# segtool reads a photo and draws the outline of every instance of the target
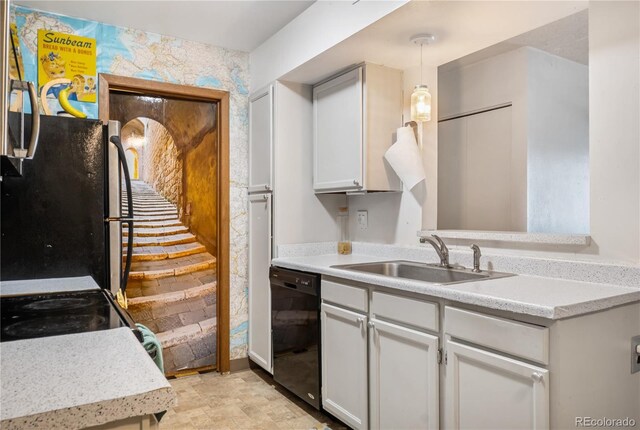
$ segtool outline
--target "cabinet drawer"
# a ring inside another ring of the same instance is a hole
[[[321,287],[321,296],[323,301],[327,301],[346,307],[364,312],[368,312],[368,293],[366,289],[350,286],[343,284],[325,280],[322,280]]]
[[[438,308],[437,304],[416,299],[407,298],[375,291],[372,296],[372,311],[375,317],[380,317],[384,319],[388,319],[428,330],[437,331],[439,327],[438,320]]]
[[[445,306],[445,315],[444,319],[445,333],[453,337],[537,362],[547,364],[549,359],[549,332],[547,328],[486,315]]]

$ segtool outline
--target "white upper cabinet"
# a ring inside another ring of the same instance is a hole
[[[360,68],[342,75],[314,88],[314,187],[315,191],[332,190],[356,190],[362,188],[363,179],[362,160],[362,69]]]
[[[251,97],[249,110],[250,118],[249,166],[249,179],[248,192],[262,192],[272,190],[272,169],[274,130],[273,124],[274,122],[274,92],[273,85],[270,85],[263,90],[256,93]]]
[[[317,193],[359,191],[401,191],[401,181],[383,159],[384,154],[394,141],[396,129],[402,126],[402,72],[373,64],[367,64],[344,73],[314,87],[313,94],[314,136],[314,158],[313,179],[314,189]]]

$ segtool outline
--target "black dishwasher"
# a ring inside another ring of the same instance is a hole
[[[319,322],[320,312],[320,275],[272,267],[270,273],[272,313],[273,376],[275,381],[317,409],[320,409],[320,326]]]

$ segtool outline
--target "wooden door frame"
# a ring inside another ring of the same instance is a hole
[[[218,124],[219,136],[217,156],[217,177],[218,181],[217,217],[218,225],[216,258],[217,272],[216,304],[217,314],[217,371],[225,373],[230,371],[230,253],[229,164],[229,100],[230,96],[228,91],[204,88],[153,81],[107,74],[99,74],[99,118],[106,124],[109,118],[109,95],[111,91],[120,91],[143,95],[161,97],[168,97],[186,100],[218,103]]]

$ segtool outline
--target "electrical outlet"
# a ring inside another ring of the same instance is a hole
[[[360,230],[366,230],[368,227],[368,212],[365,210],[358,210],[357,213],[357,223]]]

